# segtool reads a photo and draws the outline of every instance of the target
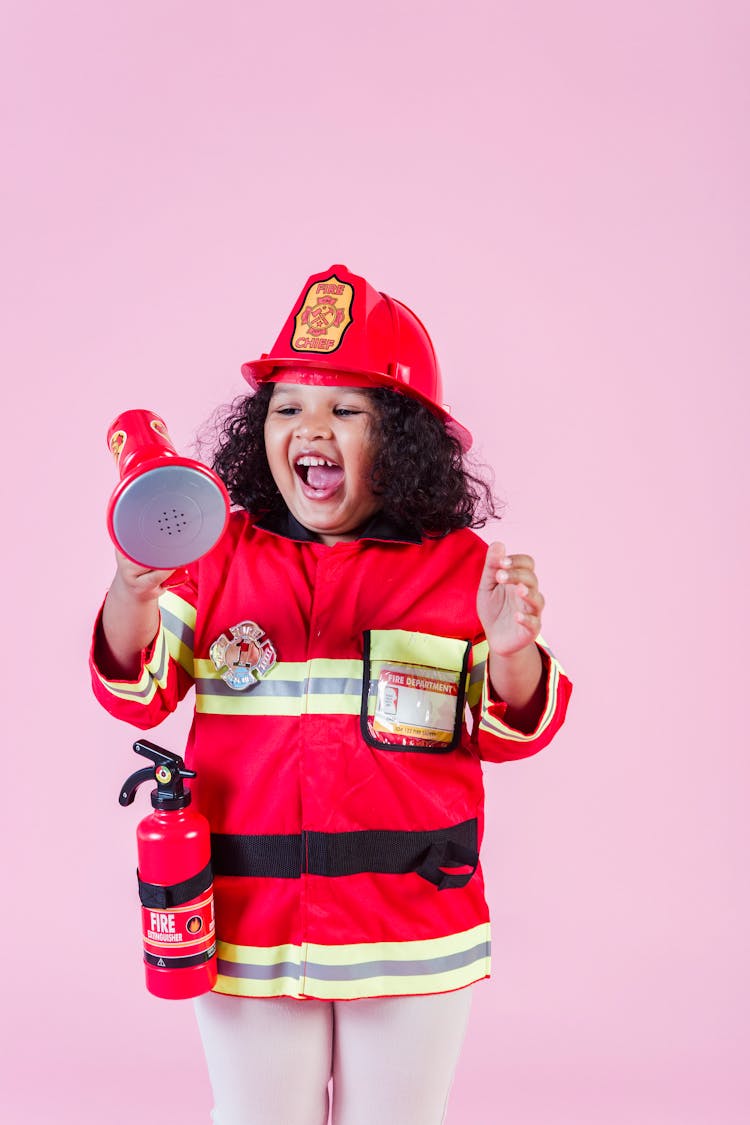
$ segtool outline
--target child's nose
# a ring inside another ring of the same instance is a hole
[[[307,440],[322,439],[330,439],[332,435],[331,424],[326,414],[317,413],[306,413],[298,415],[297,434]]]

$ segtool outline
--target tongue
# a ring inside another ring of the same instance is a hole
[[[331,489],[337,487],[343,479],[344,475],[344,471],[338,466],[310,466],[308,470],[307,479],[307,484],[314,489]]]

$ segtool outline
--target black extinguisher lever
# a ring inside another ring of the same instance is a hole
[[[156,787],[151,794],[151,802],[154,808],[183,808],[190,804],[191,796],[189,791],[184,788],[182,779],[196,777],[195,771],[186,768],[183,759],[179,756],[142,738],[133,744],[133,750],[142,756],[150,759],[153,765],[137,771],[128,778],[120,790],[119,803],[123,806],[131,805],[138,787],[146,781],[156,782]]]
[[[138,787],[144,782],[154,780],[154,769],[150,767],[139,770],[131,775],[124,784],[120,792],[119,799],[119,803],[123,806],[128,806],[132,804]]]

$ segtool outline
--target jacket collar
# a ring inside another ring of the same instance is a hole
[[[411,528],[390,518],[380,511],[374,515],[356,536],[357,540],[372,540],[408,544],[420,544],[422,540],[421,536]],[[291,540],[301,542],[321,542],[317,533],[311,531],[298,522],[288,509],[284,507],[283,511],[267,513],[254,521],[256,527]]]

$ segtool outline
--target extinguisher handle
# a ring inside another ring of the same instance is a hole
[[[156,808],[170,809],[185,808],[191,801],[191,792],[183,787],[183,779],[197,777],[196,772],[185,767],[184,760],[178,755],[144,739],[139,739],[133,745],[133,751],[149,759],[153,764],[132,774],[127,780],[120,791],[119,803],[124,806],[131,804],[138,788],[145,781],[155,782],[156,786],[151,795],[152,805]]]
[[[119,803],[124,807],[132,804],[138,788],[144,781],[154,781],[154,771],[153,767],[147,767],[136,772],[129,777],[124,784],[121,789],[119,797]]]
[[[196,776],[195,772],[186,768],[182,757],[155,744],[145,739],[139,739],[133,745],[133,750],[138,754],[151,760],[157,766],[163,766],[182,777],[192,778]],[[153,776],[153,769],[150,774]]]

